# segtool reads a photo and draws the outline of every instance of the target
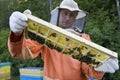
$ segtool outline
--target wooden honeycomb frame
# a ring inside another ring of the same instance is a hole
[[[117,53],[101,46],[93,42],[87,40],[79,36],[65,30],[61,28],[51,24],[43,20],[32,15],[26,14],[26,16],[27,16],[29,20],[28,21],[28,26],[26,31],[25,32],[26,38],[30,38],[30,39],[38,41],[38,42],[47,46],[52,49],[56,49],[58,51],[62,53],[70,56],[78,60],[85,62],[90,65],[94,67],[97,67],[104,63],[105,61],[112,57],[116,57],[116,58],[118,57]]]

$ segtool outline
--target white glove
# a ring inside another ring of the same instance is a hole
[[[120,68],[119,67],[118,63],[119,65],[118,60],[117,58],[109,58],[111,59],[107,59],[109,60],[104,63],[102,63],[104,64],[97,68],[93,68],[97,71],[100,71],[109,73],[113,73]]]
[[[12,13],[12,14],[9,19],[9,21],[10,29],[14,32],[22,32],[23,30],[27,25],[26,21],[29,19],[23,14],[24,13],[31,14],[31,11],[27,9],[27,10],[24,11],[23,13],[16,11]]]

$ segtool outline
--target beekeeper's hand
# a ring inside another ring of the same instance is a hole
[[[10,17],[9,20],[10,29],[15,33],[21,33],[23,30],[27,25],[26,21],[29,19],[24,15],[26,14],[23,14],[24,13],[31,14],[31,11],[27,9],[28,10],[26,10],[22,13],[21,12],[17,11],[13,12]]]
[[[118,63],[119,65],[118,60],[117,58],[113,58],[111,59],[107,59],[109,60],[104,63],[104,64],[97,68],[95,68],[96,71],[100,71],[108,73],[113,73],[120,68],[119,67]]]

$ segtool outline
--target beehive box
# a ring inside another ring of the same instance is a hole
[[[49,48],[54,49],[62,53],[72,57],[76,59],[84,62],[94,67],[97,67],[101,65],[110,58],[112,57],[116,57],[117,59],[118,55],[117,53],[106,48],[93,42],[87,40],[79,36],[65,30],[57,26],[51,24],[43,20],[32,15],[26,14],[26,16],[27,16],[29,20],[28,21],[28,26],[26,30],[25,29],[25,34],[26,38],[28,38],[32,40],[38,41],[39,43],[49,47]]]
[[[0,80],[5,80],[10,79],[11,73],[11,63],[9,62],[2,62],[4,63],[0,63]]]
[[[30,67],[26,68],[20,68],[20,80],[43,80],[43,68],[33,67]]]

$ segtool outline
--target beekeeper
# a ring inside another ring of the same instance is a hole
[[[119,69],[118,62],[118,60],[116,59],[110,59],[98,68],[94,68],[90,66],[85,63],[72,58],[73,57],[68,56],[57,51],[53,49],[48,48],[48,47],[41,44],[35,41],[28,39],[25,38],[24,33],[24,29],[27,25],[26,21],[29,19],[22,13],[17,11],[16,11],[12,13],[9,19],[9,23],[11,31],[8,39],[8,47],[9,51],[12,56],[13,57],[17,59],[32,59],[36,58],[40,53],[42,57],[42,59],[44,62],[44,80],[88,80],[91,78],[98,79],[102,79],[103,76],[105,72],[112,73]],[[55,9],[51,12],[51,23],[69,31],[74,32],[76,31],[72,28],[71,27],[74,23],[77,18],[84,16],[83,12],[81,15],[81,11],[78,7],[77,3],[73,0],[63,0],[60,5],[60,6]],[[79,34],[84,38],[90,40],[89,35],[85,34]],[[30,14],[31,14],[31,12],[30,10],[26,10],[23,12]],[[74,33],[77,34],[78,34],[78,32]]]

